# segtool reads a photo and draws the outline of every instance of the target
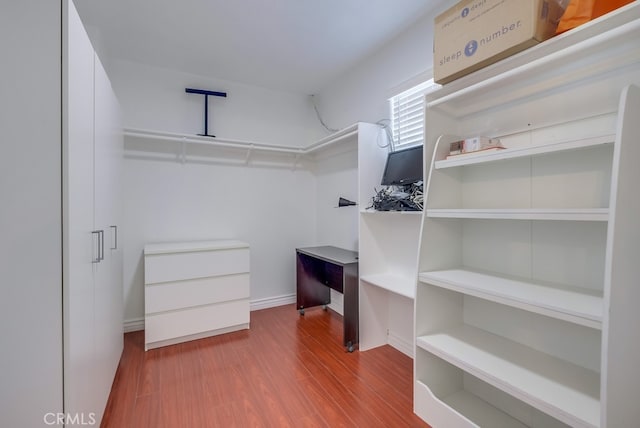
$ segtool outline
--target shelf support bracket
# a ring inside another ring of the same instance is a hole
[[[204,95],[204,134],[197,134],[200,136],[206,136],[215,138],[215,135],[210,135],[208,132],[208,97],[210,96],[223,97],[227,97],[227,93],[225,92],[212,91],[192,88],[185,88],[185,93],[191,93],[195,94]]]
[[[245,159],[245,165],[248,165],[249,163],[253,148],[254,148],[254,144],[251,144],[247,150],[247,153]]]
[[[182,139],[181,144],[180,163],[185,164],[186,162],[186,146],[187,144],[186,139],[183,135]]]
[[[302,149],[298,149],[298,151],[295,155],[294,161],[292,167],[292,171],[296,171],[298,163],[302,155]]]

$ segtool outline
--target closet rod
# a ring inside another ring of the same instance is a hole
[[[212,139],[213,138],[201,139],[191,136],[177,134],[159,133],[151,131],[147,131],[131,129],[125,129],[124,135],[128,137],[163,140],[163,141],[184,142],[191,144],[195,144],[216,146],[270,152],[297,154],[301,153],[301,149],[291,147],[270,145],[245,141],[233,140],[223,140],[218,138]]]

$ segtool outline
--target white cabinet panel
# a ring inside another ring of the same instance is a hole
[[[123,309],[121,260],[122,252],[114,247],[115,235],[110,225],[117,226],[120,220],[119,210],[121,193],[119,177],[123,145],[118,103],[110,84],[108,77],[95,53],[80,19],[71,1],[64,1],[65,8],[64,59],[64,96],[63,181],[64,321],[64,389],[65,411],[69,414],[92,414],[97,422],[101,421],[123,347],[122,314]]]
[[[3,207],[0,217],[7,254],[3,250],[2,283],[7,285],[2,301],[3,349],[0,365],[4,368],[0,397],[1,426],[39,426],[55,424],[58,415],[80,416],[99,425],[122,348],[110,346],[117,337],[122,343],[122,318],[111,304],[122,304],[122,283],[119,277],[107,281],[101,289],[108,291],[109,297],[96,292],[97,263],[93,263],[101,252],[94,219],[95,210],[94,163],[102,155],[94,150],[96,124],[104,123],[116,130],[119,125],[111,123],[111,116],[95,110],[94,50],[71,0],[27,1],[3,2],[0,17],[0,49],[3,53],[3,68],[0,86],[0,127],[4,134],[0,184]],[[96,312],[96,304],[110,301],[101,314]],[[119,198],[119,193],[113,192],[108,199]],[[105,175],[111,174],[112,165],[104,170]],[[103,333],[104,329],[112,333],[109,339]]]
[[[154,244],[147,244],[144,249],[145,271],[145,350],[242,329],[249,329],[250,307],[250,262],[249,245],[240,241],[228,240],[185,242]]]
[[[64,399],[65,411],[71,413],[101,413],[106,403],[101,403],[94,392],[95,337],[94,332],[94,279],[95,261],[99,256],[99,237],[94,232],[94,179],[93,174],[94,152],[94,51],[80,19],[70,1],[66,12],[67,22],[63,46],[65,50],[64,101],[64,113],[67,119],[64,123],[63,172],[63,206],[64,236],[63,240],[64,262],[64,283],[63,287],[64,305],[64,376],[65,390]]]
[[[192,335],[239,325],[243,329],[249,322],[249,299],[240,300],[186,309],[182,310],[149,315],[145,316],[145,341],[148,348],[152,348],[158,342],[171,339],[182,338]]]
[[[95,359],[93,377],[94,391],[103,404],[107,401],[123,347],[123,295],[121,261],[122,251],[117,245],[117,235],[120,222],[119,201],[122,195],[119,176],[122,159],[123,142],[118,111],[119,107],[107,75],[98,57],[94,53],[94,229],[102,231],[101,250],[103,254],[103,261],[94,264],[94,279],[95,283],[93,308],[95,322],[93,332],[95,339]]]
[[[0,50],[2,57],[0,88],[0,121],[2,154],[0,158],[0,230],[2,234],[0,241],[0,336],[3,340],[0,355],[0,424],[4,427],[44,427],[43,417],[48,412],[63,412],[62,369],[63,361],[62,303],[61,168],[61,44],[61,1],[3,1],[0,7]]]
[[[203,278],[197,279],[149,285],[145,289],[145,313],[149,314],[183,308],[209,304],[224,301],[243,299],[248,299],[250,294],[250,279],[248,273],[224,276]]]
[[[230,249],[232,250],[218,251],[188,252],[169,254],[154,254],[145,256],[145,283],[149,284],[188,279],[240,273],[249,271],[249,249]]]

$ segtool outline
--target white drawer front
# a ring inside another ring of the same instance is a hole
[[[248,299],[204,306],[177,311],[149,315],[145,317],[145,343],[152,343],[228,327],[249,323],[250,316]]]
[[[249,273],[194,279],[182,281],[145,285],[145,313],[148,314],[171,310],[241,299],[246,299],[250,297],[250,277]]]
[[[213,251],[189,252],[170,254],[155,254],[145,256],[145,284],[149,284],[215,276],[249,272],[249,248],[234,249]]]

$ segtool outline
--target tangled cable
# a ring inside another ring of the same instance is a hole
[[[372,199],[372,204],[367,209],[373,208],[377,211],[421,211],[423,208],[424,197],[423,196],[423,181],[404,186],[388,186],[379,190],[375,189],[376,193]]]

